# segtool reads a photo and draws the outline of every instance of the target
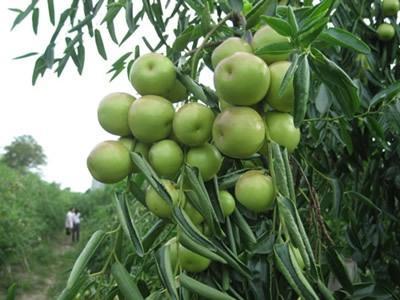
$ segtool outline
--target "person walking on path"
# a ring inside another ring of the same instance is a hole
[[[72,231],[74,222],[74,213],[72,208],[70,208],[67,213],[66,216],[65,221],[65,225],[66,235],[70,235]]]
[[[75,242],[79,242],[80,234],[80,223],[81,219],[79,210],[75,208],[74,210],[73,217],[73,222],[72,237],[72,241]]]

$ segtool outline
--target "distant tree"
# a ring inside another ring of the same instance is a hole
[[[9,145],[5,147],[5,153],[2,159],[7,165],[13,168],[17,169],[21,171],[26,171],[30,169],[35,169],[42,165],[46,165],[46,157],[44,153],[42,148],[31,135],[21,135],[23,136],[16,137],[13,142]]]

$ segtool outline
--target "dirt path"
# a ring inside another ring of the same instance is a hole
[[[48,277],[44,279],[33,273],[34,272],[27,273],[22,276],[30,277],[30,281],[31,280],[35,282],[41,282],[35,289],[18,296],[17,299],[24,300],[46,300],[49,298],[47,296],[50,289],[55,285],[56,281],[56,275],[63,267],[62,265],[63,259],[55,259],[53,264],[47,266],[48,272],[47,271]],[[70,241],[70,237],[62,236],[55,244],[53,249],[52,249],[54,257],[61,257],[65,255],[69,251],[73,250],[73,246],[72,246]]]

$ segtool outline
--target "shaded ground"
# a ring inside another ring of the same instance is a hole
[[[17,299],[26,300],[41,300],[54,299],[54,295],[59,293],[53,289],[57,289],[58,282],[68,270],[71,266],[71,262],[75,248],[75,246],[71,244],[70,238],[64,235],[60,235],[60,239],[56,240],[49,250],[49,255],[54,258],[46,266],[41,266],[42,270],[27,272],[18,275],[18,282],[30,282],[33,287],[21,294],[17,293]]]

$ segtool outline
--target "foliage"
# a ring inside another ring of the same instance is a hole
[[[293,49],[292,66],[286,74],[282,89],[293,77],[296,95],[294,117],[296,125],[301,127],[303,137],[299,149],[290,157],[276,145],[270,142],[267,156],[254,159],[269,170],[279,189],[277,204],[271,214],[256,216],[240,207],[234,215],[224,220],[221,216],[215,197],[218,187],[230,188],[243,170],[240,161],[231,161],[226,168],[228,174],[204,185],[195,170],[185,167],[183,171],[191,186],[190,201],[203,215],[212,233],[210,237],[201,234],[179,208],[174,209],[173,222],[179,230],[181,242],[191,249],[215,260],[209,270],[194,277],[179,271],[175,279],[168,263],[169,252],[160,243],[166,240],[173,225],[160,222],[147,232],[136,229],[141,220],[144,178],[171,204],[170,199],[154,172],[140,156],[132,156],[141,173],[128,181],[129,192],[118,193],[115,201],[120,225],[109,231],[96,233],[75,264],[61,299],[71,299],[79,290],[110,297],[128,291],[138,291],[151,299],[166,299],[165,292],[173,299],[193,299],[191,295],[222,299],[291,299],[299,296],[306,299],[388,299],[399,297],[399,223],[396,214],[399,209],[399,167],[395,164],[400,158],[398,134],[400,129],[399,79],[400,73],[398,54],[400,34],[395,16],[388,19],[396,27],[396,38],[390,42],[378,41],[375,29],[384,20],[379,1],[320,1],[318,5],[312,5],[312,1],[289,1],[290,6],[277,6],[277,2],[269,0],[251,1],[232,0],[228,1],[142,1],[133,15],[133,1],[108,1],[103,21],[112,40],[119,44],[125,42],[147,18],[159,37],[159,44],[151,45],[142,37],[150,51],[164,51],[176,64],[180,79],[191,94],[191,100],[200,100],[217,110],[217,98],[214,91],[198,82],[202,71],[211,68],[210,56],[214,48],[227,37],[238,35],[250,40],[254,30],[267,23],[281,34],[290,37],[290,43],[275,44],[258,50],[257,54],[276,53]],[[60,15],[55,34],[45,52],[36,60],[33,82],[49,68],[55,67],[59,76],[70,57],[81,72],[84,64],[84,31],[95,37],[100,55],[105,58],[106,52],[101,41],[101,31],[93,21],[106,3],[100,0],[93,5],[92,1],[75,2]],[[142,276],[150,270],[134,268],[140,258],[157,263],[157,271],[164,290],[154,281],[143,282]],[[62,57],[54,59],[54,47],[58,35],[69,17],[71,27],[66,38],[67,46]],[[134,51],[125,54],[112,65],[113,78],[130,66],[140,52],[137,46]],[[121,42],[115,36],[114,19],[124,10],[128,30]],[[36,10],[36,0],[25,10],[19,11],[14,26]],[[297,246],[307,270],[303,273],[290,250],[292,245]],[[55,24],[54,1],[48,1],[51,22]],[[89,266],[94,259],[102,267],[98,272]],[[242,12],[243,2],[252,7],[250,11]],[[107,249],[99,255],[96,249]],[[82,13],[82,19],[77,19],[77,12]],[[350,270],[349,265],[356,265],[356,269]]]
[[[12,143],[4,148],[5,152],[2,159],[9,167],[17,169],[21,171],[26,171],[30,169],[36,168],[42,165],[46,164],[46,157],[41,146],[40,146],[32,136],[28,135],[24,135],[22,136],[16,137]]]
[[[51,183],[47,183],[41,180],[38,175],[30,173],[22,174],[10,168],[3,163],[0,163],[0,192],[1,196],[0,209],[0,269],[4,272],[7,270],[12,273],[12,267],[16,264],[25,263],[25,267],[29,268],[33,249],[37,249],[53,234],[62,230],[64,223],[64,217],[66,209],[76,200],[77,194],[73,193],[68,190],[61,190],[57,184]],[[2,274],[10,276],[13,274],[7,274]]]

